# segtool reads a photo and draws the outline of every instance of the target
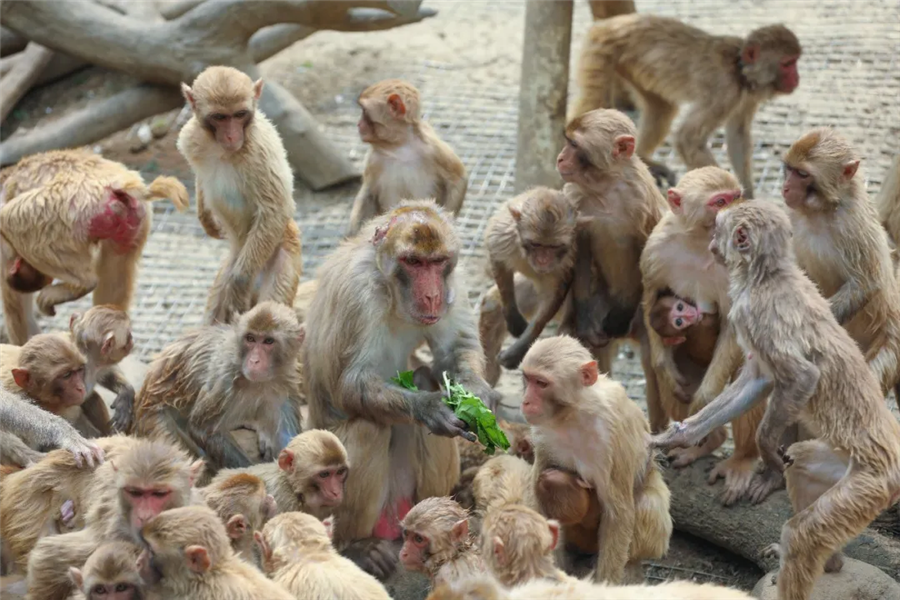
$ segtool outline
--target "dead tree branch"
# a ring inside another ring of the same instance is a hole
[[[3,77],[0,88],[0,122],[4,121],[16,104],[38,79],[42,71],[48,64],[53,55],[53,51],[35,43],[29,43],[19,60],[11,70]]]

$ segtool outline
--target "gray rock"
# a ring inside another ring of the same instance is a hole
[[[817,580],[810,600],[900,600],[900,585],[881,570],[867,563],[845,557],[843,567],[839,573],[824,573]],[[777,585],[773,584],[773,577],[778,571],[774,571],[764,576],[757,584],[752,592],[753,596],[761,600],[777,600]]]

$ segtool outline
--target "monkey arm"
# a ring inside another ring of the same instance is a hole
[[[844,325],[852,319],[870,300],[875,291],[868,285],[863,286],[865,279],[861,277],[854,277],[847,280],[834,295],[829,298],[831,309],[835,317],[839,324]]]
[[[605,484],[596,484],[597,495],[603,511],[598,532],[598,561],[594,577],[595,582],[607,582],[611,584],[619,584],[623,581],[631,544],[634,533],[635,513],[633,476],[626,478],[624,473],[615,473],[615,467],[612,476]]]
[[[166,406],[163,417],[170,432],[191,448],[186,437],[202,448],[203,452],[194,451],[198,456],[206,457],[213,468],[241,468],[250,466],[253,462],[233,438],[229,428],[233,425],[224,413],[225,403],[240,401],[233,390],[228,389],[232,381],[220,379],[210,388],[204,387],[194,403],[186,420],[182,417],[180,412],[172,406]]]
[[[233,286],[240,291],[244,291],[258,274],[262,272],[284,240],[285,230],[292,218],[283,205],[283,200],[280,196],[271,195],[257,199],[257,212],[252,225],[246,236],[243,247],[235,260],[233,274]]]
[[[750,199],[754,198],[754,191],[752,173],[752,141],[751,128],[756,109],[755,105],[738,111],[726,122],[725,133],[727,152],[733,169],[742,185],[744,198]]]
[[[4,464],[9,461],[24,468],[29,466],[41,460],[45,455],[44,453],[34,450],[26,445],[19,437],[12,433],[6,431],[0,430],[0,455],[4,460]]]
[[[609,287],[604,277],[599,273],[595,278],[593,268],[594,264],[590,233],[587,227],[579,229],[576,239],[576,260],[573,275],[572,291],[573,295],[573,305],[575,316],[575,333],[577,338],[595,348],[606,346],[609,340],[602,328],[602,324],[594,317],[599,314],[605,316],[606,309],[610,304]]]
[[[692,404],[692,412],[705,406],[720,394],[741,363],[743,356],[743,352],[737,342],[736,333],[732,325],[726,322],[725,327],[720,331],[714,351],[713,358],[694,397]]]
[[[521,337],[529,325],[519,310],[515,295],[514,272],[501,261],[491,260],[491,270],[500,296],[503,313],[509,333],[515,337]]]
[[[355,236],[359,231],[365,222],[377,215],[378,207],[379,204],[377,195],[372,191],[368,183],[364,180],[362,185],[355,199],[351,212],[348,236]]]
[[[134,409],[135,391],[117,365],[103,370],[98,375],[98,383],[116,394],[112,407],[114,411],[114,416],[111,423],[114,430],[118,432],[126,432],[130,430],[133,420]]]
[[[438,188],[436,196],[436,202],[455,215],[459,214],[467,191],[468,181],[466,177],[454,178],[451,173],[446,173],[438,180]]]
[[[499,360],[502,365],[508,369],[514,369],[518,367],[530,347],[537,339],[548,324],[560,309],[570,289],[570,277],[565,277],[554,287],[553,296],[542,305],[539,312],[516,342],[512,344],[509,348],[500,354]]]
[[[43,289],[38,293],[36,301],[38,307],[42,313],[48,316],[56,316],[55,306],[82,298],[96,288],[98,281],[92,272],[90,272],[84,283],[71,283],[65,282],[55,283]]]
[[[205,205],[204,194],[199,180],[195,178],[195,184],[198,218],[200,223],[206,234],[215,239],[223,239],[224,236],[219,225],[211,211]]]

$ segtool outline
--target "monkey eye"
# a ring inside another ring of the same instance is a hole
[[[804,179],[809,177],[809,173],[798,169],[794,171],[797,175],[797,176]]]
[[[248,343],[255,343],[255,336],[252,334],[246,334],[245,339]]]
[[[578,145],[570,138],[566,137],[567,145],[574,149],[578,149]]]
[[[123,583],[117,583],[115,587],[115,591],[118,592],[123,592],[129,589],[129,584]]]
[[[63,374],[62,378],[65,380],[70,379],[75,372],[73,371],[69,371],[64,374]]]
[[[245,117],[249,114],[249,110],[240,110],[234,114],[234,117],[241,119]]]
[[[275,342],[274,338],[270,337],[266,337],[263,342],[263,343],[267,345],[271,345],[275,343]]]
[[[422,544],[426,541],[424,537],[419,534],[415,534],[413,538],[414,543],[418,544]]]
[[[138,498],[142,496],[142,492],[140,489],[132,488],[128,488],[125,490],[128,495],[134,498]]]
[[[228,117],[225,115],[220,113],[216,113],[212,115],[211,114],[211,118],[216,121],[223,121]]]
[[[545,380],[541,379],[537,379],[536,378],[535,383],[539,388],[544,389],[548,386],[548,382]]]
[[[715,201],[715,205],[719,207],[721,207],[725,205],[726,204],[726,200],[725,199],[720,197]]]
[[[105,585],[101,584],[95,585],[92,591],[93,594],[101,595],[105,595],[106,593],[106,589]]]
[[[320,479],[326,479],[329,477],[330,473],[330,472],[326,470],[319,473],[318,475]]]
[[[168,491],[162,490],[156,490],[152,492],[152,495],[157,498],[162,498],[166,497],[169,493]]]
[[[682,318],[680,317],[679,317],[675,320],[674,324],[675,322],[676,327],[682,327],[682,326],[684,322]]]
[[[684,306],[683,304],[679,302],[680,303],[676,304],[676,309],[680,311],[684,310]]]
[[[405,259],[404,258],[404,262],[410,266],[419,266],[423,263],[422,262],[419,258],[415,257],[409,257]]]

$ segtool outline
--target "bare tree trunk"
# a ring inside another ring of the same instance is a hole
[[[28,43],[28,39],[24,36],[6,27],[0,27],[0,56],[5,57],[12,54],[20,52],[25,49]]]
[[[38,44],[29,43],[18,62],[2,79],[0,89],[0,122],[4,121],[15,105],[37,80],[42,71],[46,67],[53,55],[52,51]]]

